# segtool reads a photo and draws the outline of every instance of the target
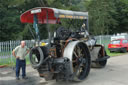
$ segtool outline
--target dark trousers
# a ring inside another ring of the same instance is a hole
[[[22,77],[25,77],[26,75],[26,60],[24,60],[16,59],[16,77],[19,77],[20,73],[20,68],[22,68]]]

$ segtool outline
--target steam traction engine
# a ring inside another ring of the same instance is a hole
[[[55,34],[57,34],[53,37],[51,37],[50,29],[48,27],[49,41],[48,45],[44,46],[36,46],[31,49],[30,54],[30,61],[32,65],[32,67],[38,70],[40,77],[43,77],[48,80],[55,79],[58,81],[61,80],[66,80],[81,81],[85,79],[88,75],[91,67],[96,67],[101,68],[106,66],[107,60],[110,57],[108,56],[107,55],[103,45],[96,45],[96,40],[90,37],[89,35],[85,36],[86,34],[86,30],[82,31],[81,30],[73,32],[68,29],[65,29],[64,27],[60,27],[56,30]],[[58,24],[59,21],[60,23],[60,19],[78,19],[85,20],[87,25],[86,28],[88,28],[88,13],[86,12],[78,12],[74,11],[64,10],[53,8],[41,7],[37,7],[39,8],[34,8],[29,10],[25,12],[21,15],[21,22],[24,23],[33,23],[36,32],[37,40],[38,42],[39,40],[39,33],[38,29],[37,24]]]

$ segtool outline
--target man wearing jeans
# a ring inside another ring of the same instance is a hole
[[[23,79],[27,79],[26,74],[26,63],[25,56],[29,53],[29,49],[28,49],[26,45],[25,47],[25,41],[21,41],[21,44],[14,49],[12,53],[13,53],[13,57],[14,55],[16,59],[16,79],[19,80],[20,78],[19,79],[20,72],[20,68],[22,68],[22,77]]]

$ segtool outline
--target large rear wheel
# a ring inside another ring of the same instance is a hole
[[[90,71],[90,57],[88,48],[84,45],[86,44],[80,43],[78,43],[75,47],[73,52],[72,59],[72,65],[74,77],[74,79],[72,80],[76,81],[80,81],[85,79],[88,75]]]

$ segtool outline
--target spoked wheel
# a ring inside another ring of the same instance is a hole
[[[91,66],[95,68],[101,68],[105,67],[107,63],[107,59],[105,60],[94,62],[92,62]],[[98,58],[102,58],[103,57],[106,55],[106,51],[104,51],[105,55],[102,55],[102,50],[100,50],[98,54]]]
[[[87,49],[83,43],[78,43],[75,47],[73,52],[72,61],[72,65],[73,69],[74,79],[72,80],[76,81],[80,81],[85,79],[88,75],[90,71],[90,57],[88,47]]]
[[[37,47],[33,48],[30,52],[29,59],[30,57],[30,62],[34,68],[39,68],[43,62],[44,56],[42,51],[40,47]]]

